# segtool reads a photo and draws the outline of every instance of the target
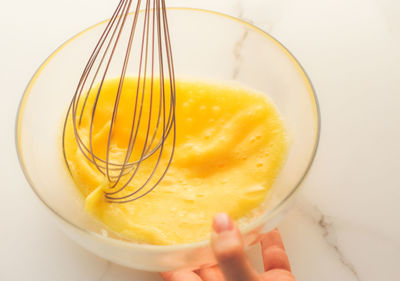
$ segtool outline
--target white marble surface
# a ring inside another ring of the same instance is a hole
[[[312,80],[320,100],[322,120],[322,132],[319,152],[311,173],[305,183],[297,205],[279,225],[298,281],[353,281],[400,280],[400,57],[400,1],[389,0],[168,0],[169,6],[189,6],[216,10],[246,19],[265,29],[286,45],[302,63]],[[110,263],[93,255],[75,244],[56,228],[47,212],[31,191],[18,165],[14,144],[14,125],[17,106],[26,84],[40,63],[62,42],[84,28],[109,16],[117,1],[103,0],[72,1],[68,0],[3,1],[0,11],[0,69],[1,97],[0,124],[1,128],[0,149],[1,196],[0,213],[0,280],[41,280],[91,280],[95,281],[160,280],[157,274],[133,271]],[[253,251],[251,255],[255,263],[259,263],[257,252]]]

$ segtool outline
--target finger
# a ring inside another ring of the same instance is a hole
[[[261,275],[261,280],[264,281],[295,281],[295,278],[292,273],[287,270],[279,269],[274,269],[266,272]]]
[[[225,281],[224,276],[221,270],[218,266],[213,266],[211,267],[210,267],[198,270],[197,273],[203,281]]]
[[[202,279],[195,273],[191,271],[185,270],[177,270],[179,271],[174,271],[161,273],[162,278],[166,281],[202,281]]]
[[[215,232],[212,237],[211,242],[214,254],[227,281],[253,281],[258,280],[258,275],[257,273],[250,264],[244,251],[244,244],[240,232],[233,222],[227,214],[222,213],[216,215],[214,218],[213,225]]]
[[[261,244],[263,261],[264,265],[264,270],[267,271],[275,269],[281,269],[290,271],[291,270],[288,257],[285,251],[283,243],[279,231],[276,229],[272,231],[263,235],[260,240]]]

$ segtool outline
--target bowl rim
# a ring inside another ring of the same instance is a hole
[[[51,207],[40,194],[36,188],[26,169],[21,149],[21,135],[20,133],[21,129],[22,117],[25,111],[26,101],[36,81],[47,64],[65,47],[77,38],[97,27],[109,21],[111,19],[106,19],[85,29],[71,37],[63,43],[49,55],[37,69],[28,83],[19,104],[16,117],[15,130],[15,141],[18,159],[22,170],[27,181],[33,191],[42,203],[61,221],[77,230],[83,234],[90,235],[117,243],[122,245],[152,252],[165,252],[203,247],[209,244],[209,239],[203,240],[198,242],[173,245],[159,245],[143,244],[127,241],[120,240],[115,238],[102,236],[102,235],[88,230],[77,225],[64,217]],[[286,56],[290,59],[301,75],[309,94],[313,107],[314,119],[316,123],[316,132],[314,138],[313,149],[304,172],[292,189],[273,209],[259,216],[247,225],[240,227],[241,232],[245,234],[258,227],[269,218],[274,216],[296,192],[302,184],[309,173],[316,156],[319,144],[321,125],[321,117],[318,99],[314,88],[308,75],[296,57],[277,39],[265,31],[253,24],[239,18],[220,12],[205,9],[185,7],[168,7],[167,10],[191,11],[214,15],[226,18],[235,21],[248,27],[270,40],[281,49]]]

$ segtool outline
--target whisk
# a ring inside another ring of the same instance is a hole
[[[175,112],[175,77],[165,0],[136,0],[134,12],[130,12],[134,0],[121,0],[96,45],[84,69],[71,102],[64,122],[63,141],[64,158],[69,168],[65,145],[67,123],[72,122],[75,140],[80,151],[89,162],[107,179],[108,187],[104,192],[105,198],[111,203],[124,203],[136,200],[150,193],[161,181],[165,176],[171,164],[175,148],[176,131]],[[111,117],[108,121],[109,126],[106,150],[105,156],[95,152],[94,145],[94,120],[98,110],[97,106],[102,94],[102,89],[105,81],[110,74],[111,65],[118,63],[116,57],[120,54],[118,49],[122,49],[123,57],[120,69],[119,81]],[[135,99],[132,103],[132,116],[125,118],[131,118],[129,136],[126,140],[127,146],[124,150],[123,161],[118,161],[112,158],[111,154],[114,131],[121,100],[124,93],[123,88],[128,69],[134,62],[137,66],[137,86],[133,95]],[[132,182],[145,161],[150,158],[156,159],[153,169],[146,171],[145,181],[126,191],[127,186]],[[89,131],[84,134],[80,129],[83,117],[85,111],[89,111],[90,120]],[[138,144],[138,131],[145,132],[143,144]],[[88,103],[89,94],[95,90],[95,98],[92,104]],[[165,145],[167,138],[171,138],[172,148],[166,149]],[[159,83],[159,90],[155,90],[154,83]],[[137,48],[137,56],[132,55]],[[127,43],[122,42],[125,35]],[[132,15],[131,24],[127,23]],[[145,103],[146,98],[149,102]]]

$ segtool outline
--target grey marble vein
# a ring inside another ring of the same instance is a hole
[[[242,54],[241,55],[243,45],[248,35],[248,32],[247,27],[246,29],[240,38],[236,43],[234,47],[234,53],[235,65],[233,71],[233,76],[232,74],[233,79],[236,79],[240,71],[243,59]]]
[[[244,10],[242,1],[241,0],[237,0],[235,5],[236,7],[237,12],[237,16],[238,18],[242,18],[244,14]]]
[[[241,53],[242,47],[248,35],[248,31],[246,27],[243,34],[234,46],[233,52],[235,61],[235,65],[233,70],[233,74],[232,76],[234,80],[236,79],[240,71],[241,66],[243,58],[242,57]],[[240,19],[242,19],[244,14],[244,9],[241,0],[238,0],[236,3],[237,14],[235,15]]]
[[[361,280],[357,271],[354,266],[343,253],[341,249],[340,249],[338,245],[337,240],[335,229],[333,223],[330,219],[330,218],[321,213],[319,209],[317,209],[320,213],[320,217],[318,221],[318,225],[322,230],[324,239],[329,246],[333,249],[340,260],[341,263],[352,273],[356,280],[361,281]]]
[[[249,23],[254,24],[253,20],[245,17],[245,9],[241,0],[237,0],[235,6],[236,13],[236,17]]]
[[[354,265],[345,255],[338,244],[335,226],[334,223],[333,218],[329,216],[324,214],[319,208],[306,202],[300,207],[306,216],[312,219],[320,229],[322,233],[324,240],[327,244],[335,253],[341,264],[346,267],[353,276],[356,281],[361,281],[359,274]]]

